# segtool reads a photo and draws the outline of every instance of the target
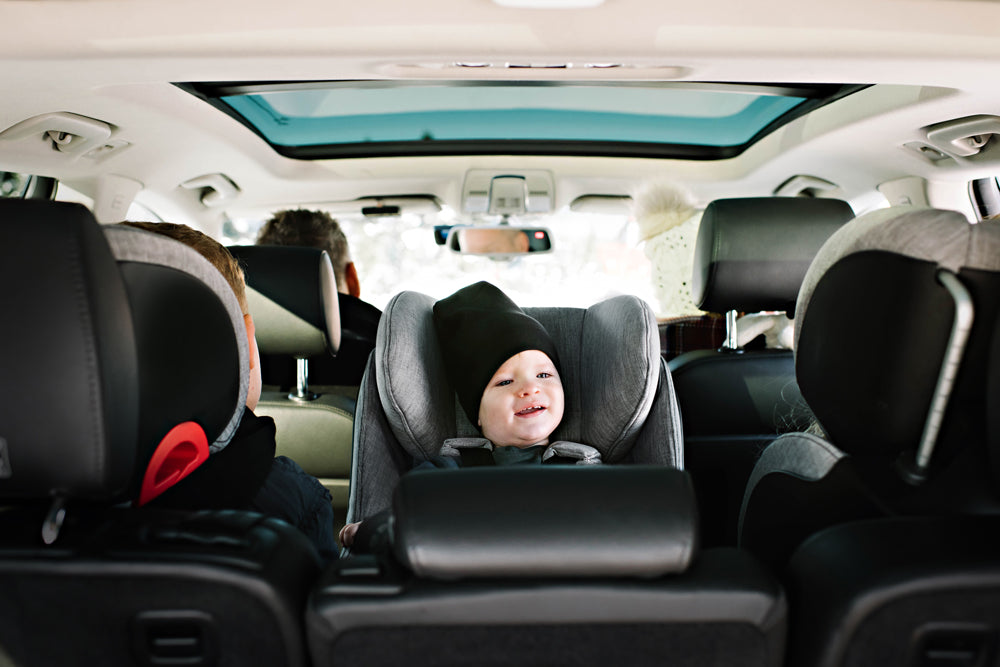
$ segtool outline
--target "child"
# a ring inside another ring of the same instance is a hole
[[[127,222],[122,224],[171,237],[194,249],[218,269],[233,290],[243,312],[250,353],[248,391],[245,409],[234,437],[225,448],[211,455],[201,466],[153,501],[155,505],[186,509],[248,509],[279,518],[299,528],[314,544],[325,561],[336,558],[337,550],[333,532],[334,519],[329,491],[314,477],[306,473],[293,461],[285,457],[275,457],[275,424],[270,417],[258,417],[252,412],[259,400],[262,388],[259,359],[252,316],[249,312],[243,270],[225,247],[210,237],[185,225],[165,223]]]
[[[472,465],[505,465],[573,460],[579,463],[600,463],[600,455],[595,449],[578,443],[558,442],[550,444],[549,439],[562,420],[565,404],[557,350],[550,336],[540,322],[526,314],[492,283],[480,282],[464,288],[434,304],[433,319],[448,379],[469,421],[481,431],[483,438],[457,438],[444,441],[439,457],[416,462],[415,469],[430,467],[457,467]],[[339,536],[344,546],[353,546],[361,521],[344,526]]]

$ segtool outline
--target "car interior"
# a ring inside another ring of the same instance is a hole
[[[607,0],[388,0],[372,4],[214,0],[0,0],[0,546],[0,665],[706,665],[975,667],[1000,664],[1000,340],[997,290],[1000,271],[1000,3],[977,0],[838,0],[826,4]],[[540,323],[558,350],[566,412],[551,438],[569,447],[543,465],[502,465],[462,455],[456,469],[412,470],[445,455],[449,441],[483,435],[463,409],[445,367],[451,353],[434,328],[434,303],[479,280],[493,284]],[[267,472],[227,476],[249,414],[274,427],[274,456],[292,459],[329,499],[335,536],[348,524],[377,525],[376,548],[342,546],[333,560],[288,519],[249,508]],[[289,210],[336,220],[346,247],[258,240],[268,221]],[[205,255],[184,243],[123,222],[186,225],[220,243],[244,272],[247,305]]]

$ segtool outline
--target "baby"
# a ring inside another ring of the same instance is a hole
[[[510,465],[570,459],[582,463],[600,463],[599,452],[585,445],[565,442],[550,443],[549,438],[563,419],[565,401],[555,344],[541,323],[525,313],[501,291],[490,283],[479,281],[434,304],[433,319],[447,376],[469,421],[481,431],[483,438],[454,438],[444,442],[439,456],[415,462],[415,469],[430,467],[445,468],[475,465]],[[361,521],[344,526],[339,536],[344,546],[352,546]]]

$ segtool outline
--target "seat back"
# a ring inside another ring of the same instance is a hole
[[[339,392],[328,391],[333,387],[325,387],[322,393],[315,393],[311,381],[315,358],[352,353],[341,346],[345,339],[338,305],[343,297],[337,293],[334,271],[327,252],[314,248],[283,246],[234,246],[229,248],[245,268],[250,309],[254,319],[263,370],[269,361],[273,370],[277,364],[298,367],[299,375],[292,390],[285,390],[268,383],[278,378],[265,376],[265,386],[255,411],[259,415],[272,417],[276,424],[276,453],[293,459],[308,473],[318,478],[331,494],[335,517],[343,522],[348,506],[353,423],[356,405],[356,389],[344,388]]]
[[[731,548],[699,553],[695,504],[687,474],[664,466],[527,466],[510,469],[482,468],[414,472],[401,480],[393,500],[393,554],[382,560],[357,556],[335,563],[312,594],[307,619],[311,654],[315,666],[343,664],[561,664],[782,665],[786,619],[784,594],[773,578],[749,555]]]
[[[745,499],[742,543],[780,567],[791,554],[784,572],[796,625],[790,641],[790,665],[995,664],[998,657],[996,629],[1000,620],[1000,554],[996,416],[996,378],[1000,370],[997,291],[1000,287],[1000,224],[970,224],[957,212],[904,207],[864,215],[836,234],[818,255],[805,280],[798,304],[801,318],[795,365],[802,389],[831,441],[788,434],[769,447],[755,470]],[[783,551],[772,546],[776,535],[784,539]],[[865,322],[864,335],[857,331],[856,322]]]
[[[742,492],[760,450],[780,433],[803,430],[813,418],[795,382],[792,350],[782,349],[747,349],[733,347],[686,352],[669,361],[684,422],[686,467],[693,475],[700,502],[703,538],[706,545],[735,544]],[[810,262],[825,240],[854,214],[847,203],[840,200],[770,197],[716,200],[706,207],[699,229],[692,280],[692,294],[699,307],[714,312],[786,311],[792,317],[798,290]]]
[[[281,521],[243,512],[181,512],[136,506],[149,482],[162,492],[184,472],[169,462],[185,459],[191,449],[226,448],[247,392],[238,372],[246,356],[246,335],[234,323],[235,296],[217,271],[215,287],[194,277],[209,266],[194,250],[158,235],[116,226],[103,231],[86,209],[72,203],[0,201],[0,279],[6,287],[0,298],[7,319],[1,335],[0,446],[4,467],[0,480],[0,655],[17,665],[86,665],[99,656],[100,664],[306,664],[301,616],[308,587],[320,568],[317,554],[306,538]],[[172,380],[197,382],[172,395]],[[148,299],[147,308],[138,307],[140,293]],[[166,462],[151,465],[164,450]],[[180,437],[169,436],[187,422]]]
[[[683,466],[680,425],[670,376],[659,356],[656,322],[648,305],[635,297],[619,296],[585,308],[526,308],[526,312],[543,324],[557,346],[566,401],[564,419],[551,438],[579,442],[598,448],[606,463],[633,462]],[[380,324],[376,349],[361,387],[354,447],[349,521],[360,520],[389,507],[392,492],[401,475],[412,467],[414,460],[435,456],[446,438],[479,435],[464,414],[446,377],[432,319],[433,298],[414,292],[402,292],[388,304]]]
[[[804,537],[830,524],[885,514],[927,515],[994,512],[998,510],[996,460],[988,438],[989,363],[998,307],[995,296],[1000,286],[1000,225],[971,225],[960,213],[898,206],[863,215],[835,233],[819,252],[803,283],[798,302],[796,373],[800,387],[828,438],[797,434],[782,435],[764,451],[749,480],[742,507],[740,543],[780,567]]]
[[[808,665],[817,667],[899,665],[995,665],[998,657],[997,629],[1000,624],[1000,515],[899,517],[854,521],[825,529],[806,540],[791,558],[786,575],[790,608],[797,622],[789,638],[788,665]]]

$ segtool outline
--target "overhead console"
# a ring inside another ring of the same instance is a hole
[[[514,172],[506,170],[471,169],[467,172],[462,191],[462,213],[469,215],[497,215],[502,216],[549,213],[554,209],[554,180],[551,172],[547,170],[523,170]]]

